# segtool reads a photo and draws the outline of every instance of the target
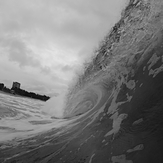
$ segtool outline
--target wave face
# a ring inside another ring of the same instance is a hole
[[[80,77],[77,83],[69,93],[64,114],[64,119],[66,123],[59,128],[52,128],[46,132],[41,133],[35,136],[22,140],[17,140],[18,144],[1,149],[0,153],[1,157],[1,162],[14,163],[93,163],[163,163],[163,141],[162,137],[163,133],[162,127],[163,123],[163,69],[163,4],[162,0],[131,0],[129,4],[123,13],[121,19],[113,28],[109,34],[105,38],[103,43],[100,47],[97,55],[86,69],[84,75]],[[8,146],[7,141],[4,145]]]

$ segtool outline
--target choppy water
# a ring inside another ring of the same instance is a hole
[[[57,128],[65,124],[65,120],[56,119],[52,117],[48,114],[46,114],[46,109],[45,112],[42,108],[45,104],[46,103],[39,100],[37,100],[15,96],[3,93],[0,93],[0,142],[14,139],[18,139],[33,136],[44,131],[46,131],[52,128]]]

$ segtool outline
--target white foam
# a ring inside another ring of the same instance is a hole
[[[62,118],[64,113],[64,110],[66,102],[66,91],[56,97],[53,97],[49,100],[48,100],[42,108],[42,111],[45,113],[58,118]]]

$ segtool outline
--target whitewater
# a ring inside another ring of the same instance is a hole
[[[77,104],[74,103],[73,106],[74,110],[72,111],[69,110],[69,113],[66,117],[65,110],[65,103],[64,98],[65,100],[66,95],[65,93],[53,98],[46,102],[29,98],[18,96],[13,95],[1,92],[0,93],[0,142],[10,141],[11,144],[18,140],[33,137],[37,135],[52,129],[55,129],[70,125],[79,118],[87,114],[96,107],[99,103],[103,96],[102,91],[96,85],[92,85],[92,89],[89,85],[89,89],[81,91],[77,96],[75,100]],[[82,98],[82,94],[87,95]],[[5,148],[2,145],[0,148]],[[80,104],[78,102],[80,98]]]
[[[64,120],[62,120],[56,119],[51,116],[45,112],[42,109],[45,104],[46,103],[39,100],[35,100],[33,99],[20,97],[7,94],[1,92],[0,95],[0,142],[3,141],[11,140],[15,139],[28,137],[33,136],[37,133],[42,133],[40,132],[46,131],[54,127],[57,128],[65,124]]]
[[[96,55],[85,69],[84,73],[80,76],[74,86],[69,91],[51,99],[45,106],[43,102],[25,98],[11,96],[4,94],[0,94],[1,105],[0,134],[0,161],[4,163],[157,163],[163,163],[163,141],[162,137],[163,133],[163,90],[163,7],[163,2],[160,0],[130,0],[129,4],[122,15],[121,19],[104,39],[104,41],[100,46]],[[53,107],[56,112],[51,112]]]

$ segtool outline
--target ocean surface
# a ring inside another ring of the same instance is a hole
[[[65,105],[61,102],[65,99],[58,99],[54,109],[64,105],[64,114],[63,118],[57,118],[53,115],[48,114],[48,108],[43,107],[43,102],[30,99],[11,96],[4,94],[0,94],[0,162],[5,163],[163,163],[163,0],[131,0],[123,13],[121,20],[117,23],[106,37],[100,46],[96,56],[85,70],[84,74],[79,77],[79,79],[69,93]]]
[[[46,103],[39,100],[38,100],[27,98],[12,95],[0,92],[0,142],[15,140],[29,137],[39,133],[44,132],[48,130],[53,128],[57,128],[65,124],[65,120],[56,119],[45,112],[47,111],[42,109],[45,104]],[[0,149],[5,147],[2,146],[1,145]]]

